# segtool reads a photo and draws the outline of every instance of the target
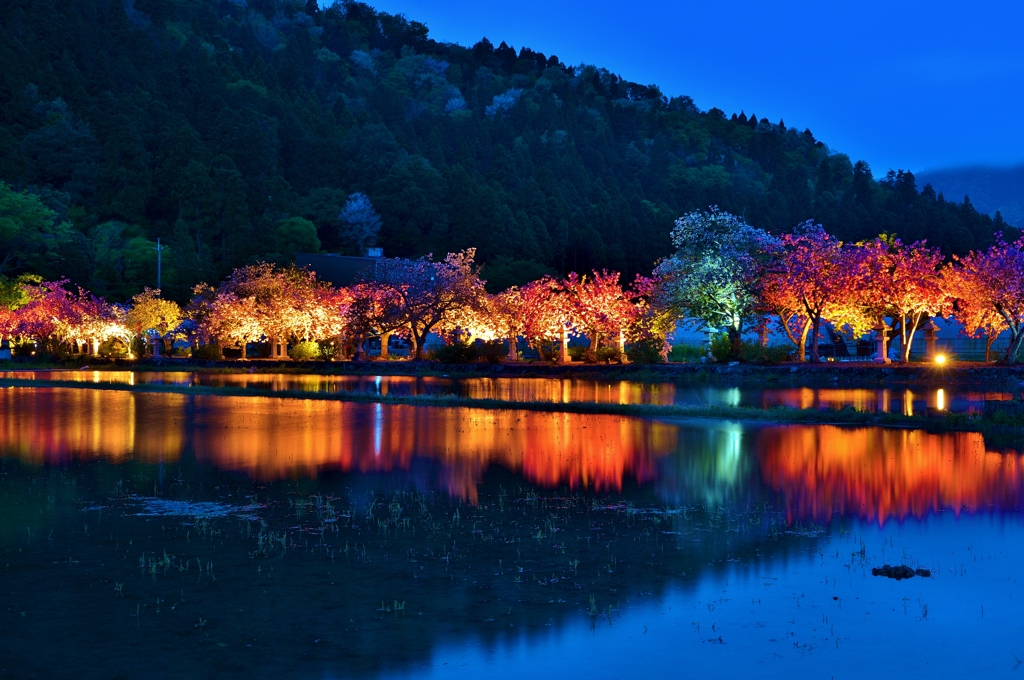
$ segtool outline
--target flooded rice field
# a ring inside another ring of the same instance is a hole
[[[0,677],[51,677],[74,668],[75,677],[504,678],[575,676],[599,678],[712,674],[852,678],[871,673],[949,678],[1014,675],[1024,657],[1024,550],[1020,506],[1024,488],[1024,455],[988,446],[981,435],[818,425],[750,425],[721,421],[664,422],[618,416],[274,399],[273,395],[229,397],[39,387],[0,391]],[[518,391],[523,383],[484,382],[477,389]],[[402,380],[382,377],[379,389],[402,389]],[[680,393],[646,393],[675,404]],[[254,378],[269,376],[202,376],[199,380]],[[306,376],[272,376],[283,384]]]
[[[431,395],[454,395],[471,398],[526,402],[632,404],[709,406],[785,407],[822,410],[850,408],[860,411],[895,413],[912,416],[926,413],[929,409],[953,412],[981,413],[986,402],[1024,398],[1024,391],[991,390],[957,386],[921,388],[849,388],[684,386],[669,382],[655,383],[632,381],[561,378],[489,377],[456,378],[441,376],[375,376],[245,373],[213,373],[180,371],[154,372],[73,370],[0,372],[0,379],[8,378],[136,385],[148,384],[178,386],[230,387],[267,391],[293,391],[321,393],[355,393],[402,396]]]

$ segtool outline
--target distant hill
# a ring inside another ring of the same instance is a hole
[[[1024,165],[1010,168],[980,167],[966,167],[924,172],[917,176],[918,182],[921,186],[931,183],[937,192],[942,192],[947,199],[960,201],[967,195],[977,211],[994,216],[998,210],[1006,222],[1017,227],[1024,227]]]
[[[750,114],[698,109],[688,96],[667,97],[654,85],[629,82],[598,66],[565,64],[558,57],[483,39],[472,47],[433,41],[422,23],[346,0],[321,10],[316,0],[5,0],[0,3],[0,182],[38,197],[66,227],[58,240],[38,230],[0,228],[0,276],[32,271],[48,278],[63,276],[117,300],[157,283],[157,239],[162,239],[162,288],[171,296],[187,300],[195,282],[219,280],[234,267],[258,260],[289,261],[297,251],[360,254],[368,246],[382,247],[388,256],[415,256],[475,246],[492,289],[568,270],[617,269],[628,279],[671,251],[669,233],[678,215],[714,204],[774,233],[813,218],[846,242],[894,232],[908,242],[924,238],[951,254],[987,246],[1001,224],[958,202],[965,192],[938,197],[907,172],[872,168],[828,147],[810,132]]]

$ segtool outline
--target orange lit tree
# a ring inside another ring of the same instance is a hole
[[[558,360],[563,363],[568,361],[567,347],[569,336],[577,334],[580,326],[576,308],[560,282],[549,276],[545,276],[521,287],[519,292],[521,302],[522,334],[531,347],[540,351],[544,345],[554,342],[559,343]]]

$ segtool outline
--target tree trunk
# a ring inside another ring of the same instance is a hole
[[[1005,357],[1006,363],[1016,363],[1018,360],[1018,355],[1023,344],[1024,346],[1024,325],[1015,330],[1011,329],[1011,333],[1010,342]]]
[[[798,315],[794,314],[785,318],[780,312],[779,316],[782,323],[782,327],[788,338],[796,347],[798,360],[801,362],[806,362],[806,342],[810,327],[810,321],[805,322],[802,326],[798,340],[789,325],[789,320]]]
[[[811,330],[812,334],[811,343],[811,363],[820,363],[819,344],[820,316],[812,318],[812,326]]]
[[[986,339],[985,362],[987,363],[991,362],[991,349],[998,335],[994,335],[990,333],[986,335]]]
[[[241,358],[243,359],[247,359],[247,343],[243,341],[243,342],[240,343],[241,354]]]
[[[596,353],[601,341],[601,334],[597,331],[593,331],[588,334],[591,339],[591,341],[586,353],[586,362],[596,362],[597,360]]]
[[[904,318],[902,325],[904,330],[901,348],[902,362],[909,362],[912,346],[917,330],[921,326],[922,314],[918,314],[913,316],[913,323],[909,324],[909,318]]]
[[[564,327],[561,330],[559,345],[559,363],[564,364],[571,362],[568,353],[568,342],[567,333]]]
[[[803,325],[798,346],[798,358],[800,362],[807,362],[807,339],[812,327],[811,321],[809,320]]]
[[[426,332],[420,335],[413,326],[411,333],[412,343],[413,341],[414,357],[415,360],[422,360],[422,355],[423,346],[426,336]]]
[[[506,358],[510,361],[518,361],[517,336],[512,335],[508,338],[509,346],[509,352]]]
[[[385,333],[382,333],[380,338],[381,342],[381,352],[380,357],[385,360],[389,358],[389,344],[390,338],[392,334],[389,332]]]

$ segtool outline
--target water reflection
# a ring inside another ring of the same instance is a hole
[[[981,412],[988,401],[1004,401],[1024,396],[1024,392],[951,388],[827,388],[685,387],[670,383],[650,383],[561,378],[498,377],[456,378],[433,376],[372,376],[285,374],[100,371],[25,371],[0,373],[0,378],[11,378],[121,384],[154,384],[243,388],[257,391],[350,392],[403,396],[454,394],[472,398],[559,403],[587,402],[592,403],[669,405],[744,406],[767,408],[778,406],[807,409],[830,409],[853,408],[860,411],[899,413],[906,415],[921,415],[932,409],[972,413]]]
[[[434,483],[457,497],[475,500],[477,486],[488,466],[499,465],[536,484],[608,491],[620,489],[627,478],[644,484],[654,479],[655,460],[676,450],[677,429],[671,425],[618,416],[421,407],[244,397],[216,397],[44,388],[0,389],[0,447],[32,462],[58,463],[75,458],[103,457],[118,461],[133,455],[146,462],[176,459],[186,445],[198,459],[223,469],[243,471],[262,481],[316,474],[325,470],[380,472],[411,469],[414,458],[438,463],[440,471]]]
[[[953,512],[1016,508],[1024,488],[1024,457],[1013,452],[1001,453],[987,450],[982,436],[977,433],[934,434],[922,431],[875,428],[844,429],[831,426],[810,427],[771,427],[760,431],[754,447],[765,484],[782,495],[791,519],[829,520],[835,513],[881,522],[891,518],[923,517],[939,509],[950,508]]]
[[[113,460],[176,461],[186,449],[200,461],[266,481],[316,475],[324,471],[365,472],[413,471],[415,461],[433,471],[423,484],[475,502],[479,483],[490,466],[499,466],[539,486],[617,492],[628,482],[653,485],[664,502],[716,505],[760,502],[769,496],[783,502],[791,519],[827,520],[836,513],[881,522],[891,518],[922,517],[938,509],[968,510],[1016,507],[1024,482],[1024,457],[988,450],[980,433],[931,434],[923,431],[823,426],[776,426],[750,430],[729,422],[686,427],[620,416],[500,410],[462,409],[275,399],[267,397],[220,397],[41,388],[0,389],[0,448],[28,462],[53,464],[100,457]]]

